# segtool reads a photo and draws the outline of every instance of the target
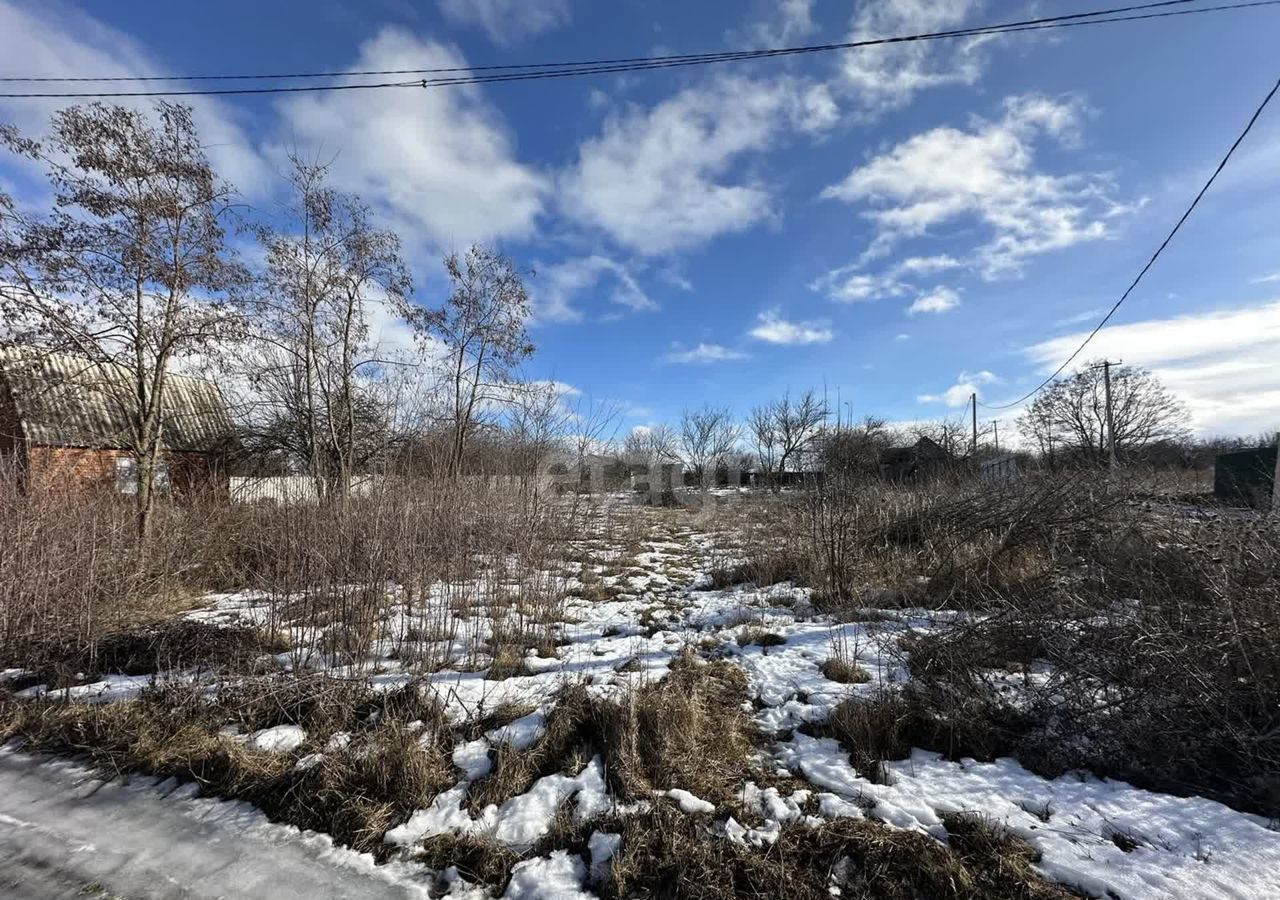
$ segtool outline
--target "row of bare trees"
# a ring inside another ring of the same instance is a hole
[[[386,455],[406,425],[448,434],[445,472],[458,479],[471,441],[497,408],[510,410],[518,396],[526,412],[517,427],[527,428],[545,390],[520,383],[518,367],[534,350],[525,326],[531,310],[520,269],[497,249],[479,246],[443,260],[450,291],[435,305],[417,296],[398,234],[378,226],[366,204],[329,186],[326,164],[291,155],[285,200],[276,211],[254,211],[237,204],[235,189],[216,176],[189,107],[161,102],[151,110],[101,104],[72,107],[53,114],[47,137],[36,141],[7,126],[0,130],[0,143],[44,169],[52,191],[52,209],[33,210],[0,193],[0,338],[27,347],[31,354],[66,353],[84,362],[83,385],[115,408],[130,427],[119,438],[137,460],[137,528],[145,538],[152,526],[156,478],[165,445],[164,413],[174,371],[212,369],[233,407],[248,452],[313,480],[318,497],[339,500],[348,496],[352,477]],[[413,346],[384,347],[373,324],[394,320]]]

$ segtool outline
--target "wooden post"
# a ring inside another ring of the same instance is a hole
[[[1117,466],[1114,423],[1112,407],[1112,399],[1110,375],[1110,368],[1112,364],[1110,361],[1104,361],[1103,365],[1104,373],[1106,412],[1106,420],[1108,435],[1109,462],[1113,469]]]

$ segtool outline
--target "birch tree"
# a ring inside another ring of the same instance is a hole
[[[246,417],[259,450],[280,450],[302,465],[322,500],[340,500],[348,496],[353,473],[367,466],[382,448],[390,413],[377,395],[378,373],[393,362],[371,338],[368,318],[373,305],[383,304],[392,318],[416,315],[411,303],[412,283],[396,233],[374,227],[369,209],[357,198],[334,191],[326,185],[327,167],[293,155],[289,180],[291,197],[278,228],[261,226],[255,230],[266,260],[251,304],[254,352],[242,359],[244,374],[252,387]]]
[[[476,244],[465,255],[451,254],[443,260],[452,288],[444,307],[421,318],[421,328],[437,341],[442,352],[442,388],[447,428],[449,432],[448,469],[454,480],[462,476],[467,443],[483,415],[510,404],[514,392],[522,389],[516,374],[517,365],[535,351],[525,327],[531,310],[522,275],[510,258],[492,248]]]
[[[52,116],[49,134],[43,141],[26,138],[10,127],[0,131],[0,138],[10,150],[44,165],[53,196],[53,209],[46,217],[27,215],[9,203],[5,238],[0,246],[0,307],[10,339],[45,352],[66,352],[86,361],[86,389],[98,390],[128,424],[122,439],[137,465],[136,525],[144,542],[152,530],[157,471],[164,449],[166,396],[173,365],[235,335],[239,320],[231,300],[243,273],[227,254],[223,233],[234,191],[216,177],[199,138],[190,107],[160,102],[151,111],[97,103],[63,109]]]

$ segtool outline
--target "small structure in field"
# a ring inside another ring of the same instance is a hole
[[[96,362],[61,353],[37,353],[26,347],[0,347],[0,457],[16,467],[24,490],[53,488],[109,489],[122,493],[136,493],[138,473],[129,438],[131,418],[137,404],[132,399],[130,374],[121,366]],[[199,378],[171,375],[166,378],[162,423],[162,457],[155,481],[157,489],[183,492],[210,491],[225,495],[228,483],[225,461],[235,445],[234,430],[223,398],[215,383]]]
[[[989,483],[996,483],[1007,482],[1016,480],[1022,476],[1022,470],[1016,454],[1009,453],[998,456],[980,463],[979,474],[982,480]]]
[[[1228,505],[1266,509],[1272,507],[1277,469],[1277,446],[1223,452],[1216,455],[1215,462],[1214,496],[1217,501]]]
[[[881,478],[888,481],[901,482],[924,480],[946,465],[950,460],[950,456],[942,446],[928,437],[920,437],[915,444],[905,447],[893,447],[881,452],[879,464]]]

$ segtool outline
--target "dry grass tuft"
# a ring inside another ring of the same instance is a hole
[[[786,642],[786,638],[761,626],[745,626],[737,632],[736,639],[738,645],[743,647],[755,645],[765,648],[784,645]]]
[[[832,657],[823,662],[820,668],[822,675],[832,681],[845,684],[856,684],[867,683],[871,681],[871,674],[855,662],[837,657]]]
[[[480,835],[456,834],[442,834],[426,839],[415,854],[415,859],[432,869],[442,871],[450,867],[456,867],[460,875],[469,882],[503,888],[510,879],[511,869],[522,858],[506,846],[491,838]]]

